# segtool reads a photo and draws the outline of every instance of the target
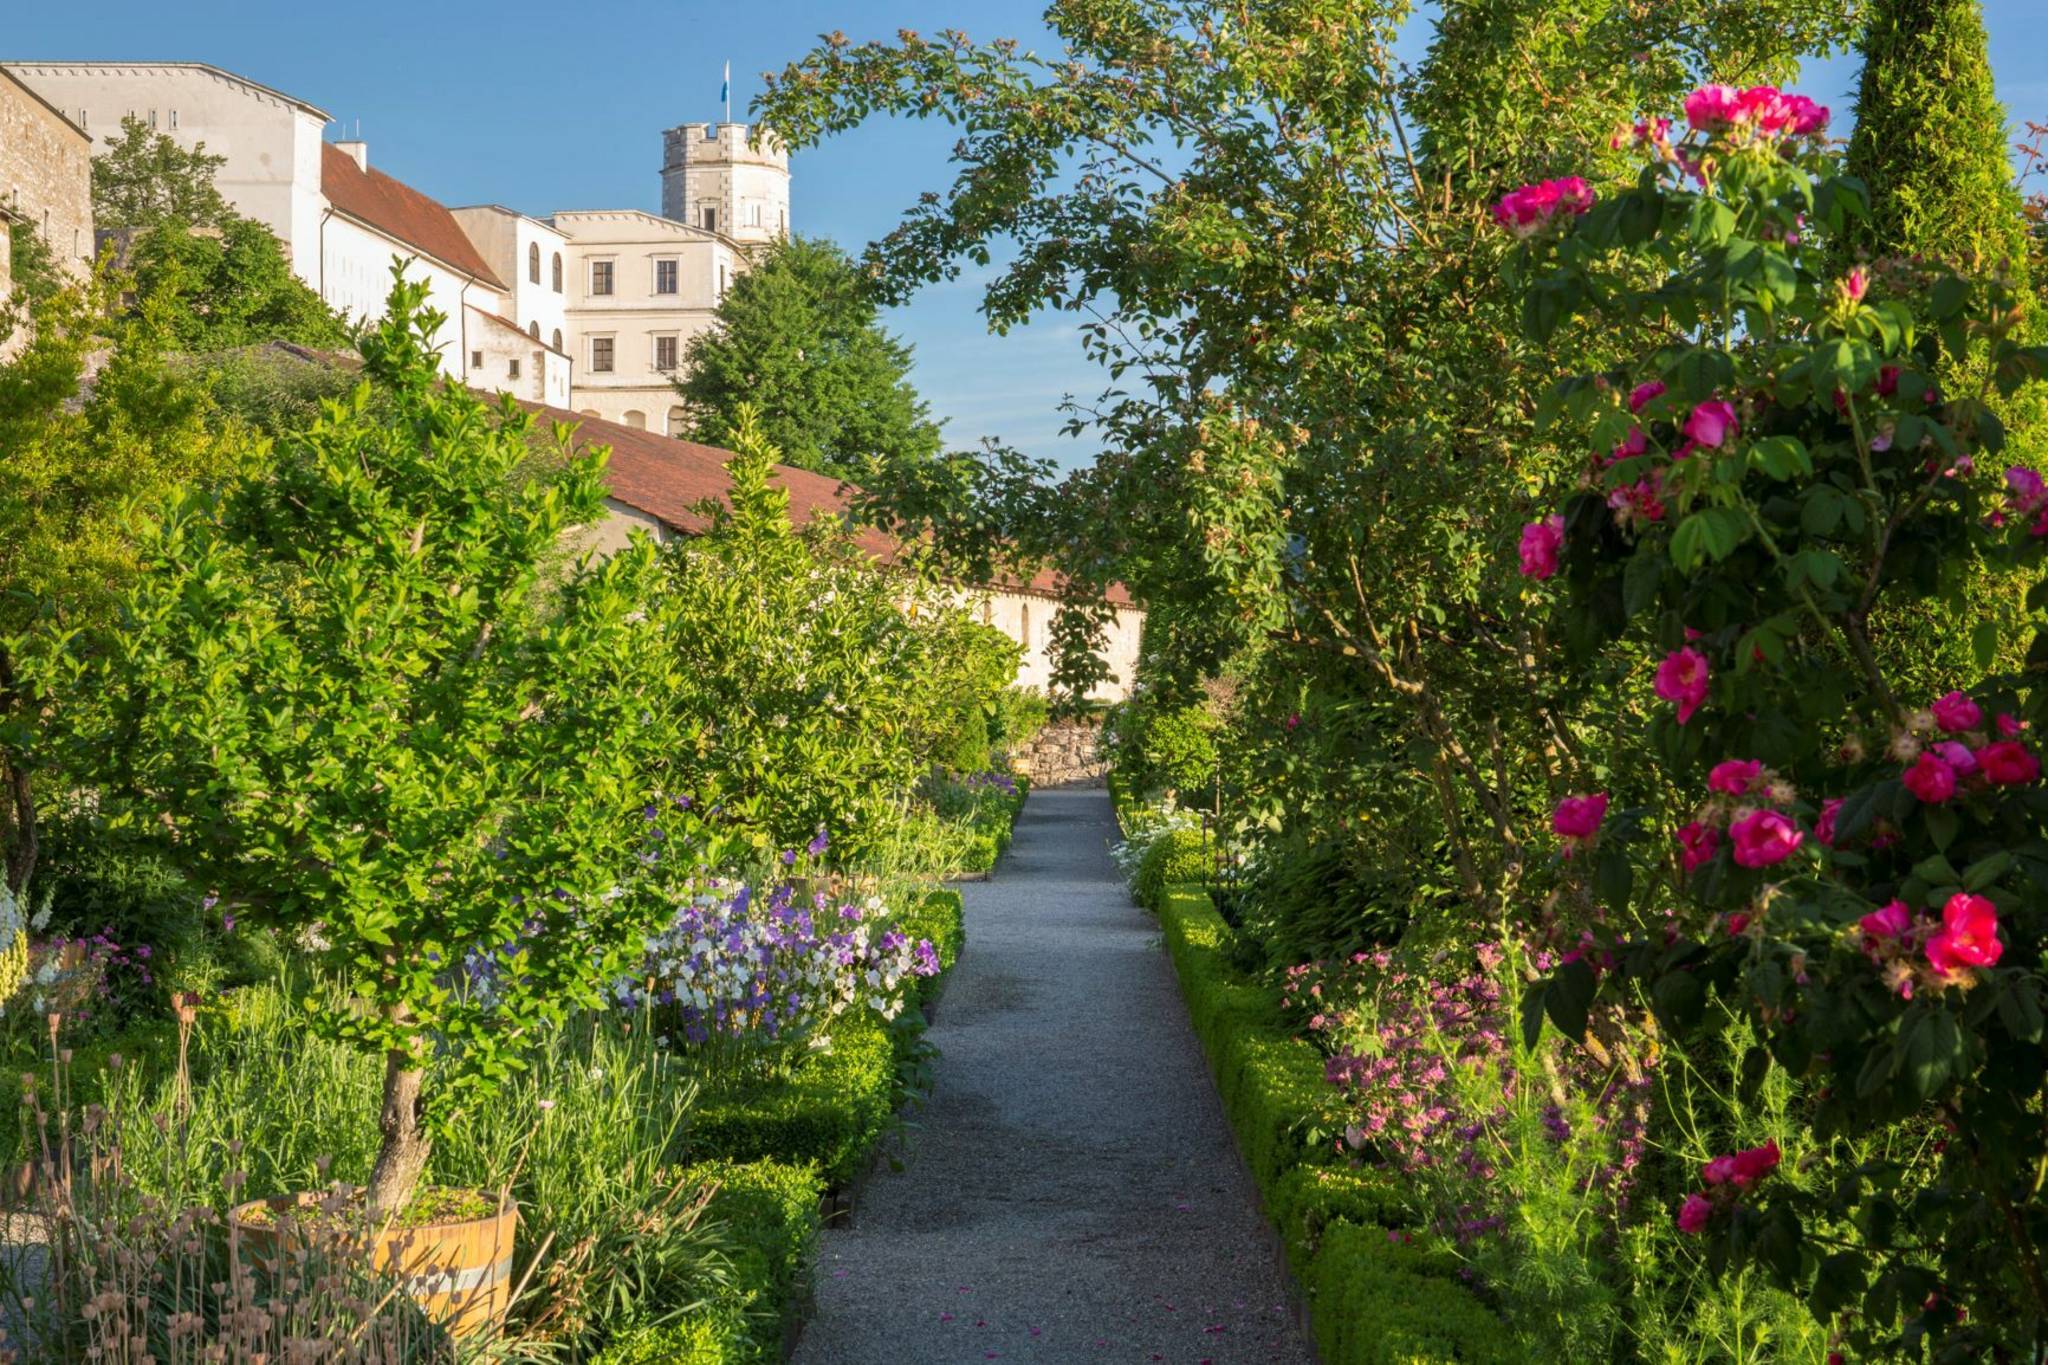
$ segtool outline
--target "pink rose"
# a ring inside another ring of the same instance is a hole
[[[1719,448],[1736,434],[1739,427],[1734,407],[1725,400],[1711,399],[1697,405],[1682,428],[1685,435],[1702,447]]]
[[[1667,387],[1662,381],[1652,380],[1636,386],[1631,392],[1628,399],[1628,405],[1632,413],[1640,413],[1649,402],[1666,392]]]
[[[1706,699],[1710,675],[1710,667],[1704,655],[1689,646],[1670,653],[1656,669],[1654,688],[1656,695],[1677,705],[1676,719],[1680,725],[1685,725]]]
[[[1731,86],[1715,84],[1698,88],[1684,99],[1683,108],[1688,121],[1693,128],[1711,132],[1725,130],[1735,123],[1742,100],[1741,93]]]
[[[2008,490],[2009,510],[2016,515],[2023,517],[2032,516],[2048,505],[2048,485],[2039,473],[2024,467],[2008,467],[2005,477]]]
[[[1757,810],[1735,822],[1730,830],[1736,864],[1753,869],[1771,866],[1788,859],[1804,841],[1805,835],[1790,818],[1775,810]]]
[[[1814,828],[1814,837],[1822,846],[1832,848],[1834,844],[1836,820],[1844,798],[1825,798]]]
[[[1541,580],[1554,576],[1558,568],[1558,556],[1563,540],[1563,519],[1559,514],[1526,524],[1522,532],[1519,549],[1521,575]]]
[[[1667,509],[1661,501],[1661,478],[1654,470],[1649,476],[1616,490],[1608,496],[1607,505],[1617,513],[1617,521],[1624,525],[1633,520],[1655,522],[1662,519]]]
[[[1868,272],[1859,265],[1851,268],[1844,277],[1840,286],[1843,297],[1850,303],[1860,302],[1867,293],[1869,281]]]
[[[1945,975],[1954,975],[1966,967],[1991,967],[2002,956],[2003,946],[1998,938],[1996,905],[1984,896],[1958,892],[1944,905],[1942,930],[1927,941],[1924,952],[1931,966]]]
[[[1677,1216],[1677,1225],[1680,1231],[1689,1235],[1696,1235],[1705,1229],[1713,1213],[1713,1204],[1708,1198],[1695,1191],[1686,1197]]]
[[[1860,918],[1859,925],[1866,937],[1866,948],[1878,942],[1898,938],[1907,933],[1912,927],[1912,915],[1902,901],[1895,899],[1883,907]]]
[[[1752,915],[1747,912],[1734,912],[1729,915],[1727,921],[1727,929],[1730,937],[1739,937],[1745,932],[1752,922]]]
[[[1607,460],[1607,464],[1617,463],[1624,459],[1639,457],[1645,454],[1648,448],[1647,437],[1641,427],[1632,427],[1623,441],[1612,449]]]
[[[1568,839],[1582,841],[1591,839],[1597,833],[1610,800],[1606,793],[1593,794],[1568,796],[1559,801],[1553,813],[1552,826],[1555,833]]]
[[[2018,740],[2002,740],[1987,744],[1975,752],[1975,760],[1987,781],[2000,786],[2029,784],[2040,778],[2039,760]]]
[[[1944,732],[1955,733],[1977,728],[1982,723],[1983,715],[1981,707],[1964,692],[1952,691],[1934,702],[1930,708],[1938,727]]]
[[[1681,846],[1682,863],[1686,872],[1692,872],[1712,859],[1721,844],[1720,832],[1715,828],[1697,821],[1692,821],[1680,827],[1675,834]]]
[[[1760,776],[1763,767],[1762,762],[1755,760],[1731,760],[1720,762],[1711,770],[1708,782],[1710,790],[1736,796],[1745,795]]]
[[[1953,797],[1956,789],[1956,772],[1950,764],[1932,752],[1923,752],[1913,766],[1903,774],[1903,783],[1921,803],[1933,805],[1944,803]]]
[[[1959,779],[1966,778],[1977,772],[1979,766],[1977,759],[1965,745],[1952,739],[1931,744],[1928,750],[1949,765]]]
[[[1996,718],[1996,727],[2001,737],[2008,739],[2016,738],[2027,728],[2027,724],[2010,713],[2001,712]]]
[[[1780,1163],[1781,1153],[1775,1141],[1768,1141],[1761,1146],[1744,1150],[1733,1155],[1729,1182],[1739,1189],[1748,1189],[1773,1172]]]
[[[1523,186],[1504,195],[1492,208],[1497,223],[1520,237],[1532,236],[1563,214],[1581,215],[1590,209],[1595,199],[1594,193],[1581,177],[1568,177]]]
[[[1790,116],[1789,132],[1799,136],[1815,135],[1825,130],[1830,122],[1831,113],[1829,108],[1801,95],[1787,95],[1783,99]]]

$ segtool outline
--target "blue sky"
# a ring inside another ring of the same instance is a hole
[[[536,215],[567,208],[657,207],[661,130],[676,123],[717,118],[721,66],[732,62],[736,115],[759,90],[758,73],[780,67],[834,28],[857,40],[913,29],[963,28],[977,38],[1011,36],[1044,49],[1043,0],[611,0],[566,5],[510,0],[464,5],[377,0],[283,6],[274,0],[97,0],[90,4],[15,3],[0,36],[0,55],[16,59],[202,60],[287,91],[330,111],[352,131],[358,119],[374,164],[449,204],[500,201]],[[890,321],[917,350],[915,380],[959,447],[990,434],[1067,463],[1088,459],[1093,449],[1058,436],[1060,398],[1098,392],[1101,376],[1083,360],[1072,318],[1051,315],[1003,338],[989,336],[976,313],[977,281],[968,277],[927,291]],[[856,248],[887,230],[921,191],[945,187],[954,133],[943,124],[873,123],[794,160],[792,224]],[[1992,59],[2011,118],[2048,121],[2048,5],[2039,0],[1986,0]],[[1814,63],[1799,88],[1846,113],[1857,70],[1852,59]]]

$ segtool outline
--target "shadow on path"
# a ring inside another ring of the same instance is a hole
[[[889,1365],[969,1361],[1306,1362],[1250,1182],[1236,1151],[1152,916],[1131,904],[1106,850],[1116,831],[1104,791],[1034,790],[994,881],[965,886],[968,945],[947,986],[930,1038],[941,1050],[934,1095],[917,1113],[904,1171],[880,1171],[865,1190],[852,1225],[825,1232],[817,1274],[817,1309],[794,1358],[803,1365]]]

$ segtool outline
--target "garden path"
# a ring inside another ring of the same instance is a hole
[[[794,1357],[800,1365],[892,1365],[976,1361],[1308,1362],[1311,1358],[1292,1324],[1251,1179],[1239,1158],[1152,916],[1133,905],[1106,851],[1116,831],[1104,791],[1033,791],[993,881],[964,886],[968,945],[949,981],[929,1037],[940,1050],[933,1093],[914,1120],[903,1171],[878,1170],[849,1225],[825,1232],[817,1274],[816,1309]]]

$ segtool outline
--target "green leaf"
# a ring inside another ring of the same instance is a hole
[[[1545,1011],[1555,1027],[1576,1045],[1585,1036],[1591,1005],[1597,989],[1597,978],[1589,962],[1581,958],[1560,965],[1552,974],[1544,999]]]
[[[1651,608],[1656,603],[1661,585],[1665,557],[1652,546],[1646,545],[1639,548],[1626,564],[1623,574],[1623,605],[1625,613],[1632,618]]]
[[[1794,436],[1778,435],[1759,441],[1750,449],[1750,462],[1774,479],[1788,480],[1800,475],[1812,475],[1812,461],[1805,445]]]
[[[1695,199],[1689,222],[1689,231],[1694,243],[1702,248],[1715,246],[1727,241],[1732,236],[1735,225],[1735,216],[1732,208],[1719,200],[1703,195]]]

